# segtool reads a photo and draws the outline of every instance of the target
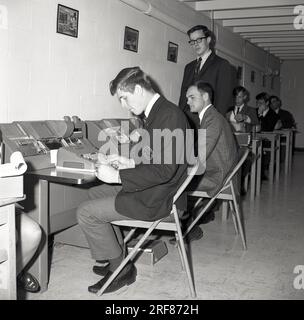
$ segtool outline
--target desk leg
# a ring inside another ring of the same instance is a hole
[[[290,134],[287,134],[286,136],[285,153],[285,175],[287,175],[289,170],[290,152]]]
[[[295,136],[294,132],[291,132],[290,139],[289,157],[289,168],[288,168],[290,172],[291,168],[293,155],[293,146],[294,134]]]
[[[250,181],[251,186],[250,187],[250,200],[253,201],[254,201],[255,196],[256,182],[256,172],[257,162],[256,143],[254,146],[253,144],[252,151],[254,159],[251,166]]]
[[[276,148],[275,146],[276,152],[276,182],[280,181],[279,180],[280,174],[280,136],[276,141]]]
[[[275,140],[271,140],[270,157],[270,164],[269,169],[270,179],[270,183],[273,184],[274,176],[274,166],[275,150],[275,144],[276,144]]]
[[[260,143],[258,149],[257,153],[258,157],[257,164],[257,170],[256,187],[256,195],[258,196],[260,195],[261,181],[261,171],[262,153],[262,143]]]
[[[48,209],[48,199],[49,185],[48,181],[44,180],[39,180],[39,212],[38,221],[43,231],[44,236],[44,244],[40,254],[37,260],[38,266],[38,280],[40,284],[41,290],[40,292],[43,292],[47,290],[48,282],[48,222],[49,218]]]

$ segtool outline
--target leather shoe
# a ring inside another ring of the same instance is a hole
[[[94,273],[101,276],[105,276],[109,271],[109,264],[105,266],[96,266],[98,265],[93,266],[93,269],[92,269]]]
[[[112,282],[106,289],[103,293],[109,293],[114,292],[126,285],[129,285],[135,282],[137,274],[137,270],[133,263],[128,263],[124,268]],[[88,287],[88,291],[92,293],[97,293],[102,287],[113,273],[112,271],[108,271],[108,272],[104,278],[103,278],[93,285]]]
[[[196,224],[188,234],[186,237],[186,240],[189,244],[192,241],[198,240],[202,238],[203,236],[203,232],[199,226],[197,225]],[[170,240],[169,238],[169,243],[173,245],[176,245],[176,240],[175,238],[171,238]]]
[[[35,293],[39,291],[40,291],[40,286],[38,281],[33,275],[28,272],[22,272],[17,278],[17,282],[19,287],[28,292]]]
[[[210,212],[206,212],[198,222],[200,224],[206,224],[214,220],[215,219],[215,215],[213,211],[208,211]]]

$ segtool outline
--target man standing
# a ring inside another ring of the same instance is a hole
[[[211,48],[212,35],[210,30],[205,25],[198,25],[191,28],[187,33],[189,37],[189,43],[197,55],[197,59],[191,62],[185,66],[179,102],[179,106],[187,115],[191,122],[192,127],[195,127],[193,125],[199,126],[198,118],[191,114],[187,105],[186,91],[195,81],[201,80],[210,84],[214,91],[214,105],[218,112],[225,116],[228,109],[232,102],[232,91],[233,87],[231,86],[232,76],[231,67],[228,61],[218,56]]]
[[[110,84],[110,91],[112,95],[116,94],[122,106],[136,115],[144,113],[145,119],[144,129],[152,143],[142,144],[142,153],[146,161],[135,163],[134,159],[129,159],[125,157],[116,155],[108,156],[107,163],[100,163],[96,174],[105,184],[91,189],[89,193],[91,200],[84,202],[77,210],[78,222],[85,235],[90,246],[92,258],[96,260],[109,263],[104,267],[94,266],[92,271],[105,277],[87,289],[95,294],[104,284],[123,259],[122,239],[119,228],[114,228],[110,221],[116,220],[137,219],[149,221],[154,221],[169,215],[171,210],[174,195],[187,176],[187,167],[184,150],[174,139],[162,140],[160,144],[154,146],[152,134],[156,131],[166,130],[171,133],[178,128],[185,136],[188,125],[187,119],[181,110],[154,91],[149,78],[138,66],[122,70]],[[112,292],[135,281],[136,277],[136,269],[133,263],[129,263],[104,292]],[[164,156],[170,147],[171,162]]]

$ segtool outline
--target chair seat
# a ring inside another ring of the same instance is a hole
[[[134,220],[122,220],[118,221],[114,221],[111,223],[120,226],[124,226],[134,228],[149,228],[153,222],[148,221]],[[171,220],[172,218],[172,222],[161,222],[154,228],[157,230],[161,230],[176,231],[177,229],[176,225],[174,221],[174,217],[169,216]]]
[[[225,189],[218,194],[216,198],[218,199],[225,200],[232,200],[232,193],[230,188],[226,188],[228,189]],[[189,197],[190,196],[206,198],[213,198],[207,194],[208,193],[204,191],[200,191],[196,190],[198,191],[194,191],[188,192]]]

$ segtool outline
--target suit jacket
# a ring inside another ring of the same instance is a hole
[[[279,119],[279,117],[270,107],[265,117],[261,116],[259,117],[261,125],[261,131],[267,131],[269,132],[274,130],[276,124]]]
[[[181,92],[179,102],[179,107],[183,110],[187,112],[190,117],[189,111],[189,107],[187,105],[186,93],[189,86],[198,80],[204,81],[210,84],[214,91],[214,106],[224,117],[229,107],[232,103],[232,76],[231,67],[228,61],[218,56],[213,52],[212,52],[205,62],[203,66],[197,76],[195,78],[195,67],[198,61],[194,60],[185,66],[183,79],[181,88]]]
[[[292,114],[288,111],[283,109],[280,109],[278,113],[278,115],[282,123],[282,129],[287,128],[295,128],[296,126],[295,121]]]
[[[201,190],[207,192],[209,196],[214,196],[220,189],[226,178],[238,161],[238,151],[236,141],[232,132],[230,125],[224,117],[212,106],[205,112],[199,128],[206,130],[206,143],[205,147],[202,147],[200,142],[198,152],[202,162],[204,159],[204,155],[206,155],[206,168],[205,173],[201,176],[194,177],[191,187],[192,190]]]
[[[255,126],[259,124],[259,122],[257,114],[257,109],[246,105],[245,104],[239,113],[242,114],[246,115],[251,119],[251,123],[248,123],[244,122],[242,128],[243,130],[240,131],[244,132],[251,132],[252,128],[252,126]],[[230,121],[231,113],[235,112],[234,111],[235,106],[231,106],[233,107],[230,107],[226,115],[228,122]]]
[[[141,163],[136,165],[134,169],[130,169],[120,170],[120,176],[122,183],[122,189],[118,194],[115,201],[115,207],[118,212],[127,217],[149,221],[156,220],[168,216],[171,210],[174,195],[187,176],[187,165],[183,148],[173,142],[171,148],[168,142],[153,145],[153,130],[158,129],[169,129],[171,132],[176,129],[180,129],[184,134],[189,127],[187,120],[183,112],[175,105],[168,101],[164,97],[160,97],[153,106],[148,117],[145,122],[144,129],[148,132],[150,139],[150,144],[144,143],[142,150],[145,157],[148,154],[152,155],[151,163]],[[170,150],[170,157],[172,154],[172,160],[167,164],[162,158],[160,153],[164,154],[164,150]],[[160,164],[154,164],[157,159]],[[184,145],[184,140],[180,142]]]

